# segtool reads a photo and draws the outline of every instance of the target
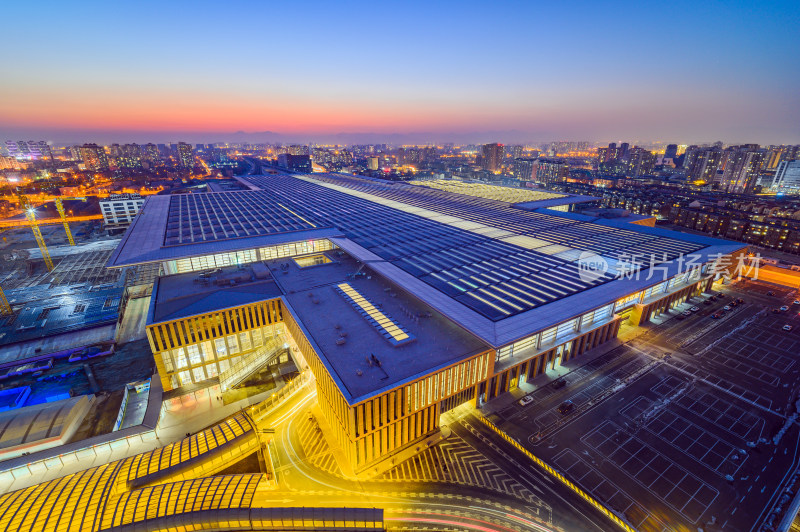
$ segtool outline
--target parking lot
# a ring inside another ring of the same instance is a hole
[[[699,378],[703,378],[742,398],[780,413],[784,412],[796,400],[800,385],[800,305],[793,305],[796,292],[764,283],[748,282],[736,284],[726,291],[731,296],[724,300],[729,301],[734,297],[743,299],[745,303],[726,313],[723,318],[715,320],[708,317],[716,307],[706,309],[681,322],[669,321],[651,331],[647,336],[646,343],[658,346],[673,354],[670,364]],[[772,312],[782,306],[789,307],[786,311]],[[783,330],[786,324],[791,325],[791,331]]]
[[[565,376],[569,385],[558,389],[551,384],[532,392],[529,405],[514,403],[493,416],[499,426],[642,531],[692,530],[719,531],[757,530],[780,495],[789,472],[797,466],[800,431],[794,422],[781,431],[798,398],[800,367],[800,320],[791,305],[795,293],[749,282],[722,289],[729,296],[712,305],[700,305],[698,311],[682,320],[669,319],[651,327],[651,332],[616,349]],[[746,300],[719,319],[709,317],[734,297]],[[566,400],[575,404],[570,413],[560,414],[557,408]],[[790,312],[772,313],[777,303],[790,305]],[[798,326],[786,332],[781,327],[796,320]]]

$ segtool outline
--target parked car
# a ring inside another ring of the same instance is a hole
[[[723,310],[727,311],[731,310],[731,307],[728,305],[727,305],[723,307]]]
[[[787,311],[788,311],[789,307],[787,306],[782,306],[781,308],[780,306],[780,311],[784,312]]]
[[[710,300],[706,300],[702,303],[705,305],[711,305],[712,303],[712,301]]]
[[[686,317],[682,314],[679,314],[674,317],[678,320],[684,320],[685,318]]]
[[[690,311],[693,312],[697,312],[701,309],[698,308],[700,307],[695,306],[691,307]]]
[[[790,325],[784,325],[783,328],[784,331],[790,331],[792,330],[792,326]]]
[[[719,312],[717,312],[713,314],[710,316],[714,319],[718,319],[721,318],[722,314]]]
[[[688,310],[684,311],[682,313],[683,316],[691,316],[692,314],[692,312]]]
[[[795,305],[800,305],[800,300],[794,300],[793,303]]]
[[[743,298],[739,298],[735,300],[737,301],[736,302],[740,304],[744,303],[744,302]]]
[[[772,312],[777,314],[781,312],[780,309],[776,308],[775,308],[771,310],[773,311]]]
[[[567,415],[574,410],[574,404],[571,400],[567,400],[560,404],[557,408],[558,412],[562,415]]]
[[[562,388],[566,386],[567,382],[564,378],[559,378],[553,382],[553,387],[554,389],[558,389]]]
[[[768,291],[767,294],[769,296],[773,296],[776,294],[772,291]]]

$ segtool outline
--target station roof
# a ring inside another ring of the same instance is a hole
[[[642,272],[658,266],[667,276],[681,273],[681,257],[694,256],[698,264],[745,247],[741,244],[592,217],[537,208],[535,201],[517,204],[495,199],[506,192],[486,190],[484,185],[471,195],[438,188],[361,178],[344,174],[276,175],[238,177],[250,190],[240,192],[208,193],[216,199],[150,198],[109,263],[118,266],[134,260],[161,260],[199,254],[209,246],[207,254],[250,246],[267,238],[293,242],[314,236],[327,238],[375,272],[493,346],[501,346],[658,283],[659,278],[644,274],[635,279],[618,279],[614,269],[631,262]],[[609,264],[609,271],[593,276],[583,276],[579,262],[587,256],[599,256]],[[249,205],[266,205],[252,211],[255,221],[227,226],[222,212],[250,217]],[[209,212],[207,205],[214,205],[215,221],[206,224],[201,213]],[[176,228],[171,219],[188,220],[188,230],[182,220]],[[136,243],[151,247],[142,252]]]
[[[217,273],[204,275],[200,271],[161,277],[157,279],[153,287],[147,324],[174,320],[279,297],[282,293],[272,278],[267,267],[261,262],[242,266],[232,266],[219,269]]]
[[[301,269],[291,257],[268,262],[292,312],[332,375],[341,385],[342,392],[352,404],[372,395],[490,349],[484,342],[437,311],[386,280],[365,269],[361,270],[359,263],[341,250],[325,251],[331,262]],[[372,359],[373,354],[380,365]]]
[[[120,244],[110,258],[107,267],[112,268],[263,247],[341,234],[330,226],[313,220],[307,214],[303,215],[293,212],[275,197],[263,192],[252,191],[202,193],[167,196],[149,196],[138,214],[125,233]]]

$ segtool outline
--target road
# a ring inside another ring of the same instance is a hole
[[[522,455],[490,431],[469,412],[450,413],[445,417],[454,436],[479,452],[484,458],[479,467],[496,469],[495,475],[502,475],[507,486],[510,479],[521,484],[546,504],[539,504],[483,486],[409,479],[390,481],[386,479],[366,480],[348,480],[329,468],[323,469],[308,459],[303,449],[308,437],[302,426],[308,419],[308,413],[316,399],[316,393],[309,385],[268,416],[258,421],[259,428],[274,430],[266,447],[268,459],[274,464],[278,489],[259,492],[259,504],[380,507],[384,509],[388,528],[395,529],[416,526],[426,526],[441,530],[512,530],[605,532],[612,529],[610,523],[598,512],[563,486],[533,468]]]

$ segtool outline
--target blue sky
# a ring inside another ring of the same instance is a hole
[[[800,2],[402,2],[230,2],[59,2],[15,3],[4,6],[5,25],[0,40],[6,58],[0,93],[0,131],[58,136],[72,132],[90,135],[192,133],[196,135],[268,130],[301,137],[340,133],[411,134],[432,137],[493,133],[526,141],[562,138],[753,142],[800,142]]]

